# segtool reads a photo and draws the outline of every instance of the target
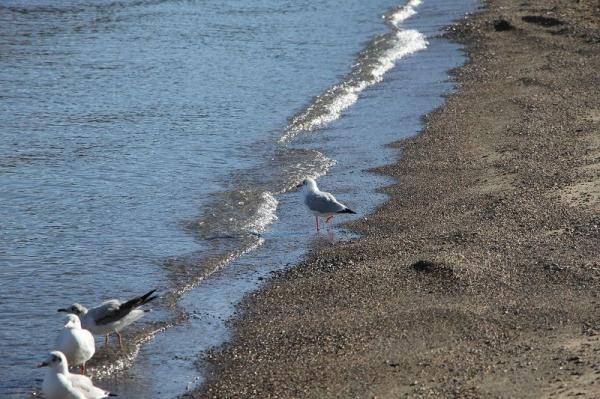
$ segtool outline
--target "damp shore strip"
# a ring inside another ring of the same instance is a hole
[[[479,12],[449,29],[448,37],[465,44],[470,63],[455,71],[458,89],[440,109],[427,117],[425,129],[419,136],[393,144],[403,149],[399,162],[376,170],[396,179],[397,183],[384,189],[390,200],[365,218],[349,224],[362,238],[335,246],[314,249],[306,261],[274,277],[264,288],[239,304],[239,317],[232,321],[235,336],[231,342],[205,355],[213,370],[207,382],[186,398],[262,397],[493,397],[600,396],[600,386],[595,368],[600,362],[600,323],[597,315],[600,287],[600,98],[597,94],[600,65],[600,19],[594,2],[492,0]]]

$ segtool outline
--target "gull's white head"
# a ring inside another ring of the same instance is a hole
[[[78,316],[73,314],[69,314],[67,317],[67,322],[64,327],[64,328],[71,329],[81,329],[81,324],[80,320]]]
[[[306,192],[313,192],[318,190],[318,188],[315,180],[309,177],[303,180],[303,182],[297,187],[302,187],[302,190]]]
[[[47,367],[51,368],[57,372],[68,372],[68,365],[67,360],[65,356],[62,352],[58,351],[53,351],[47,359],[38,365],[38,368]]]
[[[86,308],[82,305],[78,303],[75,303],[68,308],[64,308],[58,309],[58,312],[62,312],[72,314],[79,316],[83,315],[87,313],[88,309]]]

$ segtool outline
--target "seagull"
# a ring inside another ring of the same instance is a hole
[[[82,374],[85,374],[85,363],[95,354],[95,343],[93,335],[88,330],[82,329],[80,320],[78,316],[73,314],[69,314],[67,323],[65,325],[63,330],[58,339],[57,349],[62,352],[68,361],[73,366],[80,366]]]
[[[43,394],[46,399],[100,399],[115,395],[93,385],[91,379],[83,375],[75,374],[71,374],[68,369],[68,362],[64,354],[59,351],[53,351],[47,360],[38,365],[38,368],[45,367],[49,368],[43,381],[42,390]]]
[[[71,307],[67,308],[58,309],[58,312],[63,312],[78,315],[81,319],[82,326],[93,334],[98,335],[105,335],[105,340],[104,345],[107,346],[109,335],[114,332],[118,336],[120,348],[123,349],[122,337],[120,331],[142,317],[146,311],[138,308],[158,297],[158,295],[151,296],[157,290],[155,289],[143,295],[124,302],[117,299],[112,299],[104,302],[90,310],[78,303],[74,303]]]
[[[355,212],[335,199],[335,198],[331,193],[320,191],[314,179],[310,178],[306,178],[298,187],[302,187],[302,191],[304,196],[304,203],[315,216],[317,233],[320,231],[319,224],[319,217],[325,218],[330,228],[330,222],[337,214],[355,214]]]

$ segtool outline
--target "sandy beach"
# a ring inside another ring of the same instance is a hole
[[[374,213],[348,225],[363,236],[351,242],[316,248],[302,264],[276,276],[261,290],[240,304],[233,342],[207,355],[213,377],[189,398],[307,397],[537,397],[600,397],[600,317],[598,312],[600,276],[600,5],[595,0],[494,0],[477,14],[449,29],[448,38],[464,43],[471,62],[454,72],[458,87],[441,109],[426,117],[424,131],[413,139],[392,143],[403,150],[398,162],[375,171],[395,178],[396,183],[384,189],[390,199]]]

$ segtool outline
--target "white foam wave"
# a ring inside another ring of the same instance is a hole
[[[261,198],[262,201],[256,211],[256,213],[252,219],[246,224],[245,229],[255,233],[260,233],[265,231],[266,227],[278,219],[276,213],[278,203],[277,199],[269,192],[267,191],[262,193]]]
[[[420,0],[410,0],[406,5],[399,8],[388,17],[389,20],[394,26],[398,27],[399,24],[417,13],[415,7],[419,6],[423,2]]]
[[[364,70],[360,80],[350,80],[334,86],[321,96],[316,99],[313,104],[302,113],[294,118],[279,141],[286,142],[302,131],[310,131],[321,128],[340,117],[342,113],[357,101],[360,92],[382,80],[384,74],[392,68],[398,60],[412,53],[425,49],[428,43],[424,35],[416,30],[395,30],[392,45],[380,55],[372,67],[366,70],[366,75]]]
[[[355,86],[349,86],[330,103],[326,108],[326,112],[311,120],[304,124],[302,130],[313,130],[324,126],[340,117],[341,113],[354,104],[358,99],[358,94],[368,86],[367,82],[362,82]],[[343,86],[335,86],[335,88],[343,88]]]
[[[416,30],[402,30],[396,32],[396,41],[394,45],[384,53],[378,66],[373,69],[374,83],[381,81],[385,73],[395,66],[396,61],[408,55],[424,49],[427,47],[428,43],[424,35]]]

